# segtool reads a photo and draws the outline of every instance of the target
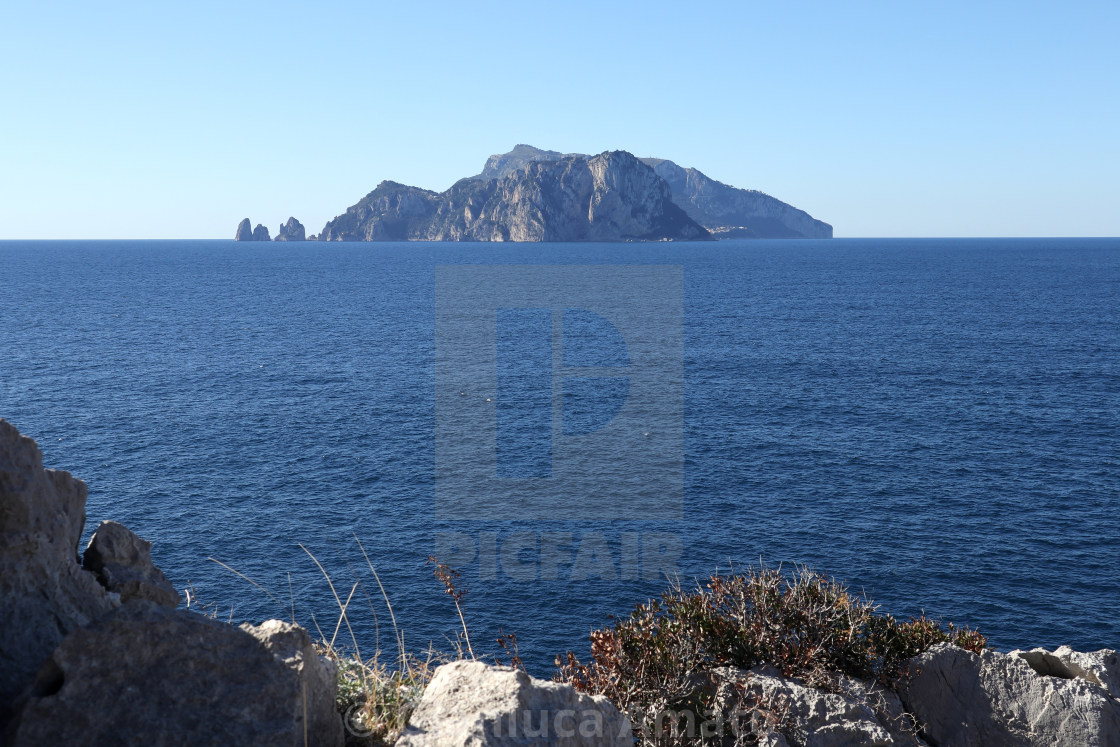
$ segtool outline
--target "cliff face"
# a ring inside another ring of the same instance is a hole
[[[319,236],[320,241],[350,241],[409,240],[414,238],[414,228],[427,222],[434,213],[434,201],[440,196],[436,193],[390,181],[383,181],[371,192],[341,215],[328,222]]]
[[[757,190],[738,189],[711,179],[697,169],[681,167],[671,161],[654,158],[639,159],[670,185],[672,201],[683,209],[689,217],[708,230],[717,238],[832,238],[832,226],[816,219],[807,213]],[[543,150],[520,143],[507,153],[490,156],[482,172],[472,179],[482,180],[506,177],[534,161],[552,162],[567,158],[590,158],[581,154],[562,154],[556,151]]]
[[[833,232],[832,226],[814,218],[807,213],[761,192],[735,188],[712,179],[694,168],[683,168],[668,160],[648,158],[642,160],[667,182],[672,192],[673,201],[678,205],[694,220],[709,230],[718,238],[832,238]]]
[[[515,159],[487,164],[491,173],[505,174],[495,179],[463,179],[441,194],[386,181],[342,215],[329,222],[321,233],[321,240],[534,241],[589,241],[707,239],[710,234],[673,203],[668,185],[648,166],[622,150],[591,157],[573,156],[528,161],[518,167],[515,160],[533,155],[524,152]]]
[[[832,238],[832,226],[762,192],[735,188],[711,179],[701,172],[661,159],[637,159],[623,150],[592,156],[546,151],[522,143],[509,152],[490,156],[480,174],[464,179],[440,193],[387,181],[325,226],[318,240],[337,241],[419,240],[428,241],[598,241],[730,238]]]

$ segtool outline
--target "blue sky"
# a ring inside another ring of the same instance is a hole
[[[292,214],[314,232],[385,178],[438,190],[480,169],[486,157],[522,142],[570,153],[625,149],[638,155],[665,157],[736,186],[761,189],[835,225],[836,236],[1118,236],[1120,226],[1120,3],[696,2],[416,3],[326,2],[54,3],[9,2],[0,7],[0,238],[231,238],[241,217],[275,227]]]

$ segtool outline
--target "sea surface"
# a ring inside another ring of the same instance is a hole
[[[99,520],[114,519],[154,542],[153,558],[195,607],[236,622],[291,617],[366,656],[393,650],[392,622],[357,541],[377,571],[408,649],[453,648],[460,625],[453,601],[425,561],[436,552],[458,563],[463,612],[476,652],[494,652],[499,631],[514,632],[531,671],[546,676],[556,654],[587,651],[587,633],[666,587],[627,565],[643,538],[678,539],[676,567],[685,586],[729,565],[804,564],[866,592],[895,617],[925,614],[978,628],[1000,649],[1068,644],[1083,649],[1120,648],[1120,239],[838,240],[635,244],[264,244],[205,241],[0,242],[0,415],[40,443],[47,466],[67,470],[89,483],[87,538]],[[672,518],[557,511],[555,519],[518,519],[517,514],[454,521],[436,507],[436,267],[462,265],[667,265],[683,275],[681,435],[677,448],[680,515]],[[351,634],[340,620],[334,593],[350,601]],[[334,580],[332,593],[311,554]]]

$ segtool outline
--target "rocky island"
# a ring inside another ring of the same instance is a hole
[[[342,215],[327,223],[320,235],[321,240],[509,241],[534,242],[708,239],[711,235],[672,201],[669,186],[650,167],[622,150],[591,157],[566,157],[556,160],[535,160],[492,179],[466,178],[440,194],[391,182],[382,182],[377,188]]]
[[[235,233],[234,241],[270,241],[271,239],[268,229],[262,224],[257,224],[256,227],[250,230],[251,223],[248,218],[244,218],[239,224]]]
[[[281,226],[275,241],[498,241],[537,242],[706,240],[717,238],[832,238],[832,226],[761,191],[740,189],[712,180],[701,172],[660,158],[638,158],[625,151],[610,151],[595,155],[561,153],[520,144],[508,153],[489,156],[481,173],[461,179],[442,193],[387,180],[324,226],[320,234],[307,237],[302,225],[293,218]],[[236,240],[270,240],[262,224],[250,233],[248,218],[237,227]]]
[[[277,241],[306,241],[305,227],[295,217],[289,217],[288,221],[281,225],[274,240]]]
[[[275,239],[271,238],[269,231],[263,224],[257,224],[256,228],[250,229],[251,221],[247,218],[243,219],[239,224],[236,230],[234,240],[239,241],[305,241],[310,239],[306,238],[304,225],[291,216],[286,223],[280,225]],[[314,236],[310,240],[315,240]]]

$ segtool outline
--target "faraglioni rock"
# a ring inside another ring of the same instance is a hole
[[[305,227],[295,217],[290,217],[287,222],[281,225],[274,240],[277,241],[307,241]]]
[[[268,229],[262,224],[258,224],[250,231],[250,220],[246,218],[239,223],[235,236],[235,241],[270,241],[271,239]],[[295,219],[288,220],[290,224]],[[303,226],[300,226],[301,231]]]
[[[625,151],[612,151],[592,157],[567,156],[556,159],[529,161],[497,179],[465,178],[441,194],[392,182],[382,182],[375,190],[324,227],[319,240],[334,241],[377,241],[382,240],[543,242],[708,239],[711,235],[672,201],[669,186],[653,169]]]
[[[239,224],[236,230],[234,241],[250,241],[254,240],[251,225],[249,218],[244,218]]]

